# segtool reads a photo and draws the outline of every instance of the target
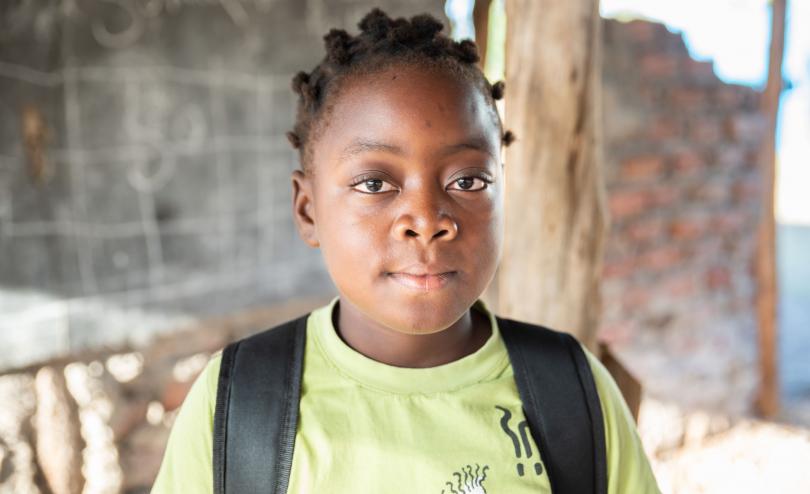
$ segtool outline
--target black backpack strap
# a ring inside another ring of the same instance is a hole
[[[529,428],[538,444],[553,494],[581,494],[586,493],[607,494],[606,450],[603,419],[599,398],[587,358],[578,342],[573,336],[528,323],[497,317],[497,321],[512,362],[516,382]]]
[[[307,315],[228,345],[223,351],[218,384],[214,423],[213,456],[214,492],[218,494],[253,493],[268,492],[272,494],[285,494],[288,487],[298,416]]]

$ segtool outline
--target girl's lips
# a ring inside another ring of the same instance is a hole
[[[405,273],[390,273],[389,276],[395,281],[408,288],[424,292],[440,289],[446,285],[454,276],[456,272],[448,272],[435,275],[416,275]]]

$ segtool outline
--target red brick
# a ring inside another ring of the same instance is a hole
[[[682,256],[680,250],[677,246],[667,245],[666,246],[658,247],[648,251],[641,255],[639,259],[639,266],[650,269],[661,271],[668,269],[680,263]]]
[[[737,209],[730,209],[716,214],[711,220],[710,225],[713,232],[720,234],[726,234],[739,232],[745,227],[748,220],[748,216],[744,211]],[[752,231],[756,226],[755,224],[751,224]]]
[[[626,32],[630,37],[632,39],[636,41],[650,41],[654,39],[656,32],[656,27],[654,23],[641,20],[635,20],[622,25],[621,31]]]
[[[623,293],[621,301],[623,309],[630,312],[637,311],[638,309],[648,305],[651,299],[652,291],[647,288],[630,287]]]
[[[746,312],[751,311],[751,307],[756,303],[755,298],[756,297],[741,296],[737,297],[732,297],[728,304],[728,310],[734,312]]]
[[[754,112],[749,114],[738,114],[727,118],[726,123],[726,129],[728,137],[738,142],[748,142],[756,144],[764,137],[767,130],[767,120],[760,114]]]
[[[640,100],[648,104],[654,106],[665,104],[665,100],[667,96],[667,92],[662,85],[658,84],[659,85],[647,85],[639,88],[637,94]]]
[[[688,216],[679,218],[671,222],[669,226],[669,232],[673,239],[680,240],[691,240],[700,237],[706,229],[706,221],[698,216]]]
[[[737,145],[725,145],[716,154],[716,161],[723,169],[728,170],[739,168],[743,166],[746,161],[746,154],[745,150]]]
[[[694,174],[700,170],[705,165],[705,161],[701,155],[696,152],[689,150],[678,152],[673,158],[673,169],[677,174],[689,176]]]
[[[656,42],[656,47],[660,50],[668,53],[681,54],[686,53],[686,48],[683,37],[680,33],[673,33],[664,25],[660,23],[660,28],[656,30],[657,37]],[[687,58],[682,56],[678,57],[683,61]]]
[[[702,143],[715,143],[721,141],[723,136],[722,127],[718,121],[709,117],[700,117],[692,120],[689,126],[690,130],[689,135],[695,142]]]
[[[723,85],[723,86],[716,88],[714,98],[720,107],[736,110],[740,107],[744,100],[744,95],[739,86]]]
[[[752,224],[751,233],[747,234],[745,232],[741,235],[737,236],[728,236],[723,238],[723,250],[725,258],[730,258],[736,256],[738,253],[747,251],[749,247],[754,247],[756,244],[756,230],[755,225]]]
[[[697,282],[695,281],[695,277],[688,273],[686,274],[678,274],[667,278],[661,285],[661,290],[668,296],[676,298],[682,298],[694,295],[697,291]]]
[[[689,196],[691,200],[712,204],[725,204],[731,193],[731,185],[723,181],[705,181],[693,187],[690,191]]]
[[[657,178],[664,172],[664,161],[660,156],[652,155],[641,155],[625,160],[621,165],[621,176],[623,180],[641,182]]]
[[[675,56],[664,54],[650,54],[642,57],[640,62],[641,74],[646,77],[658,79],[674,77],[678,73],[679,67],[679,59]]]
[[[665,231],[664,226],[664,221],[660,218],[652,218],[650,219],[638,221],[628,226],[626,232],[627,236],[635,243],[642,243],[651,241],[661,237]]]
[[[679,136],[682,134],[679,124],[672,118],[661,117],[654,120],[647,130],[647,137],[656,141],[661,141]]]
[[[761,159],[760,155],[761,149],[759,148],[748,148],[744,153],[743,167],[751,169],[759,169]]]
[[[690,57],[683,62],[684,67],[684,71],[697,80],[702,81],[712,81],[717,79],[714,72],[714,66],[712,61],[700,61],[693,59]]]
[[[678,87],[672,90],[670,98],[673,107],[679,111],[698,109],[705,105],[706,99],[706,92],[697,88],[690,88]]]
[[[762,97],[763,93],[747,88],[740,88],[743,96],[743,101],[742,108],[743,108],[749,111],[756,112],[761,111],[762,103]]]
[[[627,253],[631,251],[627,244],[626,239],[622,236],[613,232],[617,231],[617,229],[612,227],[612,231],[605,246],[604,253],[604,259],[607,261],[614,262],[622,259],[627,256]]]
[[[694,252],[692,255],[693,260],[699,261],[712,260],[716,260],[721,256],[723,249],[723,238],[718,235],[713,235],[711,236],[707,236],[701,239],[696,243],[692,245]]]
[[[609,279],[610,278],[624,278],[632,274],[636,266],[634,258],[626,258],[615,261],[610,261],[606,260],[603,264],[602,273],[603,278]]]
[[[679,199],[680,195],[679,191],[674,187],[670,185],[659,185],[649,188],[649,197],[648,204],[652,207],[662,208],[674,204]]]
[[[631,323],[625,321],[623,322],[616,322],[604,324],[598,329],[597,337],[599,341],[609,345],[614,344],[621,344],[629,342],[633,339],[633,328]]]
[[[761,183],[756,175],[739,179],[732,185],[732,195],[736,203],[749,203],[756,202],[760,200],[764,192]]]
[[[731,285],[731,277],[728,268],[721,266],[715,266],[710,268],[706,272],[706,284],[711,289],[729,288]]]
[[[621,220],[625,218],[633,216],[645,210],[649,203],[649,196],[646,190],[637,190],[635,191],[617,191],[610,194],[609,201],[609,209],[612,217],[617,220]]]

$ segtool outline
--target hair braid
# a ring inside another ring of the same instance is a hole
[[[293,147],[300,151],[304,167],[309,164],[308,146],[329,95],[334,91],[338,79],[349,74],[370,72],[399,61],[417,63],[444,62],[465,77],[469,77],[482,88],[494,108],[494,101],[503,98],[504,86],[502,81],[491,85],[476,64],[480,59],[476,44],[470,40],[455,41],[442,34],[443,24],[431,15],[425,14],[416,15],[409,20],[402,18],[393,19],[377,7],[362,18],[358,25],[360,33],[354,36],[341,29],[331,29],[324,37],[326,54],[319,64],[309,73],[302,71],[293,76],[291,88],[299,96],[296,121],[293,129],[287,133],[287,137]],[[515,138],[511,131],[502,132],[501,144],[508,146]]]

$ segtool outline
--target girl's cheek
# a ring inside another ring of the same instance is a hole
[[[497,216],[502,208],[498,197],[490,195],[480,200],[468,202],[464,206],[465,211],[478,217],[482,220],[488,220]]]

